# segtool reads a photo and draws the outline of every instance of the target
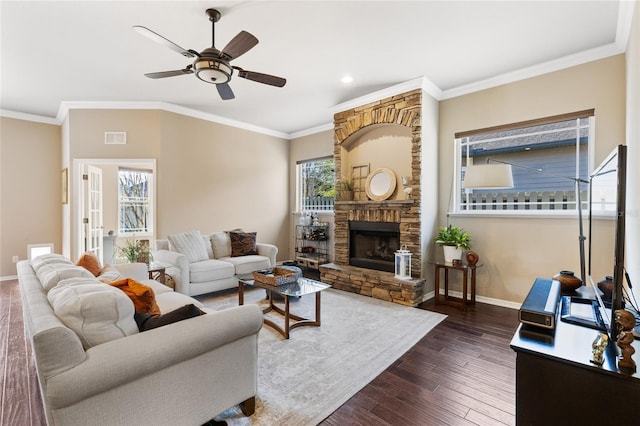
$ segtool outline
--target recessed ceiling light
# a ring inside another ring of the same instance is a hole
[[[342,77],[340,81],[345,84],[347,84],[352,83],[354,79],[353,78],[351,75],[346,75]]]

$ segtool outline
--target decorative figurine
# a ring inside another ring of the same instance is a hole
[[[595,340],[593,341],[592,346],[593,358],[591,362],[600,366],[603,364],[604,358],[604,351],[607,346],[608,342],[608,338],[607,334],[599,333]]]
[[[634,371],[636,370],[636,365],[631,356],[635,353],[635,349],[631,345],[634,339],[632,331],[636,324],[635,318],[631,312],[620,309],[615,311],[614,317],[617,325],[620,331],[617,336],[617,344],[621,351],[621,355],[618,359],[618,367],[621,369],[628,369]]]

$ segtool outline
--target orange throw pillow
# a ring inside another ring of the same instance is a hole
[[[96,277],[100,275],[102,268],[100,262],[96,256],[89,252],[85,252],[78,260],[76,263],[77,266],[83,267],[93,274]]]
[[[155,295],[151,287],[145,285],[130,278],[127,278],[108,283],[110,285],[118,288],[124,292],[133,301],[136,312],[149,314],[152,315],[161,314],[160,310],[155,300]]]

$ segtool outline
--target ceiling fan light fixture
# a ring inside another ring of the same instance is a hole
[[[196,76],[201,80],[213,84],[223,84],[230,81],[233,71],[230,65],[226,62],[218,59],[204,58],[199,58],[194,62],[193,66]]]

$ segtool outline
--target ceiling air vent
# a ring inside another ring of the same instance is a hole
[[[126,144],[126,132],[105,132],[105,144]]]

